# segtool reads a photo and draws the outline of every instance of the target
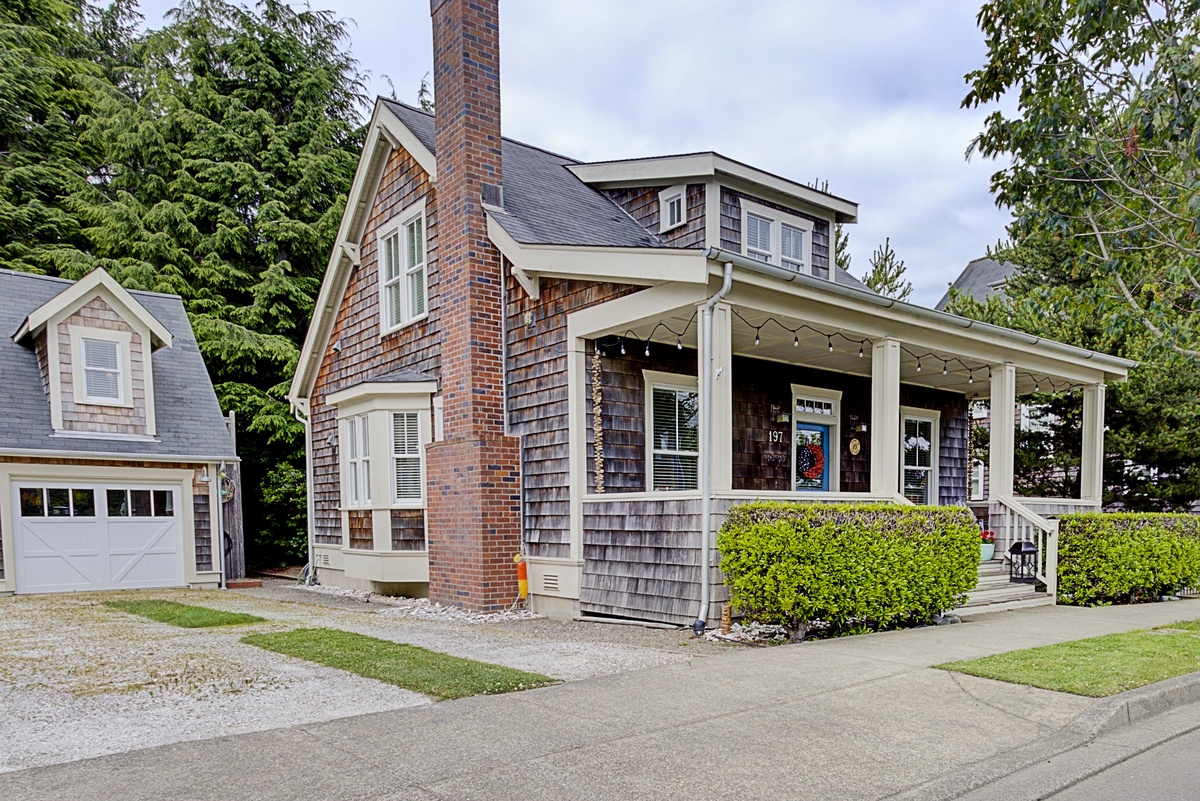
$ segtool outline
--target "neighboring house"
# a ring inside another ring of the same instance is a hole
[[[421,592],[440,602],[480,609],[506,608],[517,596],[513,556],[521,551],[529,565],[532,608],[552,616],[595,614],[680,623],[715,619],[725,595],[712,542],[727,508],[755,498],[960,504],[968,496],[968,403],[977,396],[1008,407],[1046,377],[1086,387],[1084,499],[1061,499],[1063,509],[1098,505],[1104,383],[1125,378],[1131,362],[880,297],[832,266],[832,226],[857,221],[856,204],[712,152],[586,164],[501,136],[496,0],[434,0],[433,15],[437,117],[393,101],[379,100],[289,396],[308,433],[311,556],[321,583],[389,592]],[[1012,419],[994,427],[992,506],[1021,537],[1046,531],[1046,520],[1012,496]]]
[[[232,438],[218,404],[181,301],[177,296],[126,290],[99,268],[77,282],[0,270],[0,324],[5,334],[0,343],[4,384],[0,395],[0,594],[182,586],[217,587],[222,579],[220,560],[214,557],[214,534],[219,531],[222,465],[237,461]]]
[[[1000,262],[988,257],[982,257],[969,262],[947,291],[933,308],[938,311],[943,311],[949,303],[952,291],[957,291],[969,296],[982,304],[989,297],[1003,293],[1005,285],[1017,267],[1009,262]]]

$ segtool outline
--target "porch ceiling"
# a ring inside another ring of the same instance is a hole
[[[731,348],[734,355],[870,378],[872,367],[872,343],[878,336],[849,328],[809,322],[799,318],[766,313],[735,306],[731,324]],[[990,397],[989,362],[961,351],[926,347],[901,339],[901,383],[963,394],[969,398],[986,398]],[[644,341],[648,336],[651,341],[697,349],[699,324],[691,306],[632,323],[624,331],[626,342]],[[1025,395],[1080,386],[1081,382],[1043,369],[1027,368],[1017,363],[1017,395]]]

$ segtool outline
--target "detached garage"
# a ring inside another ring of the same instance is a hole
[[[12,336],[0,339],[0,368],[5,376],[0,397],[0,551],[0,593],[38,593],[221,585],[225,550],[221,535],[221,478],[237,459],[227,419],[222,415],[179,297],[125,290],[100,269],[76,283],[0,270],[0,326]]]

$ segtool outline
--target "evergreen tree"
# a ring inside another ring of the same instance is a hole
[[[848,234],[840,222],[834,225],[835,245],[834,260],[837,267],[848,272],[851,264],[851,256],[848,249],[849,247]]]
[[[82,243],[77,217],[63,205],[63,198],[77,190],[95,169],[97,154],[81,140],[82,119],[93,110],[101,70],[95,62],[82,0],[8,0],[0,5],[0,267],[40,273],[56,273],[59,265],[75,258]]]
[[[884,244],[875,250],[869,262],[871,268],[863,277],[863,282],[874,291],[881,295],[898,300],[905,300],[911,295],[913,288],[910,282],[903,278],[905,271],[904,261],[898,258],[895,252],[890,246],[890,238],[886,238]]]
[[[115,90],[104,95],[86,125],[85,143],[105,155],[101,168],[69,197],[69,205],[82,222],[87,245],[62,273],[74,279],[99,264],[125,286],[181,294],[223,407],[238,411],[244,484],[252,494],[258,488],[275,500],[271,505],[246,504],[249,560],[300,556],[305,537],[290,506],[303,499],[303,436],[284,399],[341,216],[361,146],[362,81],[356,64],[344,49],[345,24],[327,12],[293,9],[279,0],[263,0],[254,12],[221,0],[185,0],[162,29],[134,39],[118,14],[107,21],[118,40],[110,49]]]

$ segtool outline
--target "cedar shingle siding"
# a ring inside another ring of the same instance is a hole
[[[660,241],[666,246],[678,248],[702,248],[705,242],[705,206],[706,188],[704,184],[689,184],[686,188],[685,207],[686,211],[685,224],[659,235]],[[660,216],[659,195],[667,186],[607,190],[605,194],[650,232],[659,234]]]
[[[327,349],[316,380],[311,403],[315,540],[324,544],[342,544],[340,504],[339,443],[335,408],[325,402],[326,396],[376,373],[410,369],[437,378],[440,366],[437,237],[437,203],[428,175],[406,151],[396,150],[389,157],[360,246],[360,263],[351,274],[328,342],[340,342],[340,354]],[[376,233],[382,225],[424,196],[426,203],[427,318],[393,332],[379,337],[379,257]],[[372,469],[386,469],[386,459],[382,454]]]

